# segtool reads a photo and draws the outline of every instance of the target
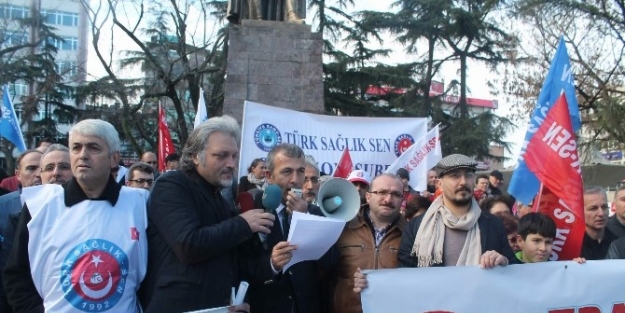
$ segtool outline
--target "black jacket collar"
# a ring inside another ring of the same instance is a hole
[[[121,186],[117,184],[114,178],[109,175],[109,179],[105,188],[102,194],[97,198],[92,199],[88,198],[74,177],[67,183],[64,186],[65,190],[64,195],[65,206],[69,207],[73,206],[85,200],[102,200],[109,201],[114,207],[118,199],[121,188]]]

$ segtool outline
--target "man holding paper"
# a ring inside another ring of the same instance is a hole
[[[290,189],[295,188],[301,189],[305,180],[305,155],[301,148],[292,144],[282,144],[273,148],[269,153],[267,159],[267,178],[269,184],[276,184],[283,190],[282,204],[275,211],[275,222],[266,238],[267,254],[271,252],[272,260],[271,265],[277,273],[273,279],[265,281],[251,281],[248,292],[250,305],[255,313],[289,313],[322,312],[319,289],[320,275],[319,269],[330,268],[337,258],[337,251],[333,246],[318,261],[306,261],[298,263],[290,267],[283,273],[282,269],[291,258],[295,246],[291,246],[287,241],[290,225],[291,216],[294,212],[298,212],[323,216],[319,207],[308,203]]]

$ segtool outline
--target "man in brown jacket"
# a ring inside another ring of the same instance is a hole
[[[403,184],[397,176],[390,174],[382,174],[374,178],[366,195],[367,203],[361,207],[359,213],[352,221],[348,222],[336,245],[340,249],[341,256],[334,273],[332,311],[338,313],[362,312],[360,294],[354,293],[354,273],[360,269],[382,269],[398,267],[397,254],[401,238],[401,232],[405,222],[399,212],[403,199]]]

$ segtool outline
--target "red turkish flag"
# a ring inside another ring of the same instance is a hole
[[[159,133],[158,142],[158,160],[159,162],[158,167],[160,172],[164,172],[166,167],[166,157],[170,154],[175,153],[175,150],[167,124],[166,117],[163,108],[159,103],[159,110],[158,119],[159,117],[158,126],[158,135]]]
[[[337,177],[342,178],[344,179],[348,177],[352,170],[353,166],[353,165],[349,151],[346,146],[343,152],[340,159],[334,172],[333,177]]]
[[[540,212],[550,216],[556,224],[557,230],[551,260],[569,260],[580,256],[582,243],[585,231],[585,226],[583,208],[583,186],[581,174],[581,163],[579,159],[574,132],[573,131],[566,98],[563,93],[547,114],[542,124],[529,142],[524,158],[529,170],[533,172],[542,184],[541,193],[535,204]]]

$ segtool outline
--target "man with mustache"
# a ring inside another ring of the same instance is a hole
[[[586,227],[586,231],[583,239],[581,256],[587,260],[600,260],[605,259],[609,248],[612,241],[616,240],[616,236],[606,227],[609,214],[609,206],[607,203],[607,196],[605,191],[602,187],[596,186],[589,186],[584,188],[584,214]]]
[[[435,167],[439,177],[439,185],[442,190],[442,195],[436,198],[426,213],[412,220],[404,231],[399,252],[399,261],[401,267],[418,267],[479,265],[485,268],[491,268],[498,265],[504,266],[514,259],[513,253],[508,243],[502,220],[489,214],[482,214],[481,210],[473,195],[475,180],[476,163],[469,157],[457,153],[443,158]]]
[[[303,149],[293,144],[280,144],[271,149],[267,157],[267,175],[268,183],[278,185],[282,191],[282,202],[275,211],[275,222],[265,243],[272,254],[272,259],[280,262],[271,262],[276,274],[271,280],[252,282],[249,289],[250,304],[254,313],[314,313],[327,312],[326,308],[321,306],[327,305],[327,301],[322,300],[319,287],[325,282],[324,275],[325,271],[331,268],[336,261],[338,254],[337,249],[332,247],[318,260],[301,262],[293,265],[286,271],[282,271],[282,267],[290,260],[291,252],[297,248],[287,242],[292,212],[298,212],[323,216],[320,208],[308,203],[293,192],[291,188],[302,188],[305,181],[306,164]]]
[[[13,247],[4,273],[8,299],[15,312],[69,312],[108,307],[111,312],[141,312],[136,293],[145,274],[147,262],[147,245],[144,234],[147,227],[146,212],[147,191],[123,187],[117,184],[111,174],[111,168],[119,162],[120,139],[113,125],[105,121],[96,119],[85,119],[73,126],[69,131],[70,163],[73,177],[63,185],[47,184],[23,189],[22,198],[24,205],[18,224]],[[44,159],[43,172],[52,175],[43,175],[48,182],[65,180],[68,176],[58,172],[67,172],[67,160],[51,158],[57,153],[50,153],[48,160]]]
[[[362,307],[359,295],[353,292],[354,284],[354,274],[361,269],[383,269],[394,268],[398,267],[397,254],[405,221],[400,214],[400,209],[403,198],[403,185],[400,179],[392,174],[381,174],[374,178],[366,195],[367,203],[360,207],[358,215],[346,225],[336,245],[341,255],[334,272],[331,291],[333,292],[332,305],[332,312],[341,313],[362,312]]]
[[[145,313],[160,312],[186,312],[230,305],[231,287],[238,287],[241,280],[257,279],[262,281],[273,278],[272,266],[279,269],[283,264],[267,256],[258,256],[252,252],[260,247],[255,246],[258,232],[268,234],[273,225],[274,215],[257,208],[240,214],[228,204],[219,191],[231,186],[239,152],[240,129],[235,119],[228,116],[211,118],[197,126],[190,135],[182,152],[180,170],[163,173],[154,184],[148,203],[148,270],[140,295]],[[230,308],[236,311],[249,311],[247,304]],[[283,257],[280,262],[291,260],[278,252],[277,257]]]
[[[303,196],[306,201],[310,204],[317,205],[317,197],[319,190],[320,186],[319,175],[319,170],[316,160],[311,156],[307,155],[305,158],[306,165],[305,169],[304,184],[302,188]]]
[[[404,267],[463,266],[476,265],[485,268],[492,268],[496,266],[504,266],[516,260],[507,239],[506,233],[502,222],[499,218],[481,210],[473,195],[475,183],[475,174],[477,163],[472,159],[464,155],[454,154],[444,158],[435,166],[439,179],[438,183],[442,191],[441,196],[437,197],[425,213],[411,220],[403,230],[402,237],[398,254],[399,266]],[[365,275],[358,271],[354,276],[354,292],[360,292],[367,285]]]
[[[21,187],[19,189],[0,197],[0,238],[2,243],[0,247],[0,271],[5,267],[13,242],[16,221],[15,216],[19,216],[22,206],[20,199],[21,191]],[[16,161],[17,166],[15,172],[15,176],[19,184],[23,188],[41,184],[40,169],[40,162],[42,154],[41,150],[32,149],[25,151],[19,155]],[[3,276],[1,272],[0,275],[0,312],[13,312],[8,304],[2,283]]]

